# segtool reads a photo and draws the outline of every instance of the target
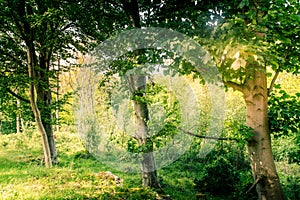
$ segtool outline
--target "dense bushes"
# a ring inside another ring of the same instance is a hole
[[[274,156],[276,161],[287,161],[290,163],[300,163],[300,156],[299,158],[300,150],[300,92],[293,95],[288,94],[285,90],[279,90],[281,86],[277,85],[277,89],[274,93],[269,100],[269,114],[270,130],[272,134],[273,142],[273,148]]]
[[[252,181],[251,171],[248,159],[245,156],[245,152],[244,148],[240,148],[235,142],[224,142],[217,144],[213,151],[210,152],[206,157],[198,159],[198,162],[202,163],[202,168],[201,173],[198,173],[195,179],[195,187],[197,191],[204,193],[208,193],[214,196],[228,196],[225,198],[236,199],[234,198],[242,199],[246,199],[257,198],[255,191],[251,191],[246,194],[246,191],[251,187],[253,180]]]

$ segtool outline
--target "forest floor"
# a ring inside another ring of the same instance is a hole
[[[60,163],[56,166],[49,169],[45,168],[42,161],[42,153],[40,138],[33,132],[27,133],[4,135],[0,136],[0,200],[27,199],[113,199],[130,199],[135,200],[154,199],[158,199],[157,192],[151,189],[141,187],[141,174],[129,174],[124,172],[120,172],[115,169],[108,168],[99,161],[92,157],[84,148],[77,135],[73,133],[62,133],[56,134],[57,147]],[[166,168],[159,171],[159,177],[164,189],[165,193],[170,195],[172,199],[177,199],[182,200],[186,199],[193,200],[199,192],[195,189],[193,174],[185,171],[175,169],[179,166],[174,165]],[[123,182],[119,183],[104,174],[109,171],[121,178]],[[206,195],[206,199],[230,199],[227,197],[217,196],[213,196],[209,194],[202,194]],[[280,165],[280,170],[285,171],[291,169]],[[285,173],[293,173],[300,168],[293,169]]]

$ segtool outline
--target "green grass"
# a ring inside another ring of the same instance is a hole
[[[43,154],[42,156],[41,141],[39,135],[33,132],[21,133],[23,134],[0,135],[0,200],[29,199],[111,199],[113,200],[130,199],[134,200],[155,199],[157,193],[153,190],[141,187],[141,174],[133,174],[117,171],[117,169],[109,168],[94,158],[86,151],[77,136],[77,134],[64,132],[56,134],[57,149],[59,153],[60,164],[49,169],[45,168],[42,162]],[[205,173],[203,170],[204,164],[196,161],[191,163],[179,160],[172,164],[158,171],[160,182],[166,194],[169,194],[173,199],[184,200],[191,200],[196,199],[196,195],[199,188],[195,188],[194,177],[200,177]],[[279,173],[284,189],[288,195],[289,199],[297,199],[299,194],[299,172],[300,168],[298,164],[277,163]],[[123,185],[119,187],[114,181],[98,176],[98,172],[104,172],[110,171],[124,180]],[[206,193],[207,199],[243,199],[242,197],[224,196],[219,197],[215,195]]]
[[[139,175],[132,176],[109,169],[96,160],[87,153],[78,139],[76,134],[64,133],[56,134],[57,140],[57,147],[60,159],[60,164],[47,170],[43,165],[39,136],[34,133],[30,136],[25,134],[15,135],[6,135],[0,136],[0,199],[80,199],[155,199],[156,193],[149,189],[140,188],[139,179]],[[110,171],[124,179],[124,183],[122,187],[116,185],[114,181],[97,176],[97,172]]]
[[[0,200],[5,199],[104,199],[155,199],[156,192],[148,188],[141,188],[141,174],[121,172],[106,166],[86,152],[82,144],[78,138],[77,134],[67,133],[56,133],[57,150],[59,154],[59,165],[46,169],[43,164],[42,157],[43,159],[40,136],[36,133],[4,135],[0,136]],[[193,180],[182,176],[181,172],[171,167],[159,171],[159,178],[163,186],[166,193],[171,195],[173,199],[195,199],[197,193],[194,189]],[[123,179],[123,186],[118,186],[112,181],[99,178],[96,173],[110,171]]]

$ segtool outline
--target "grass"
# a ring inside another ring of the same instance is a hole
[[[42,152],[40,138],[35,132],[28,133],[5,135],[0,136],[0,200],[5,199],[103,199],[155,199],[157,193],[153,190],[141,187],[141,174],[129,174],[109,168],[91,156],[84,148],[76,134],[68,133],[56,133],[57,148],[60,164],[49,169],[45,168],[42,162]],[[166,193],[170,193],[178,199],[195,199],[196,192],[193,188],[193,182],[186,177],[178,178],[174,177],[181,174],[171,173],[167,170],[160,170],[159,176]],[[122,186],[117,186],[115,182],[111,180],[107,180],[97,176],[98,172],[110,171],[125,180]]]
[[[19,135],[6,135],[0,136],[0,199],[80,199],[154,199],[156,194],[155,192],[149,189],[139,188],[139,179],[138,175],[130,176],[124,173],[117,173],[103,165],[92,157],[85,151],[76,134],[64,133],[56,134],[57,138],[57,148],[60,153],[60,164],[47,170],[43,165],[39,136],[32,132],[32,135],[21,134]],[[97,173],[104,171],[111,171],[124,179],[124,185],[121,187],[116,185],[115,181],[98,176]]]
[[[141,188],[141,174],[130,174],[113,169],[106,166],[91,156],[84,148],[76,134],[64,132],[56,134],[57,147],[60,161],[59,165],[46,169],[42,162],[42,157],[41,141],[39,135],[34,132],[29,132],[20,134],[2,135],[0,137],[0,200],[29,199],[107,199],[117,200],[126,199],[138,200],[141,199],[156,199],[157,192],[148,188]],[[194,182],[195,178],[201,176],[203,164],[199,163],[184,163],[179,160],[174,163],[158,171],[160,182],[165,192],[171,195],[172,199],[177,199],[182,200],[186,199],[191,200],[196,199],[197,189]],[[289,199],[297,199],[299,196],[299,172],[300,168],[298,164],[277,163],[277,167],[285,190],[288,194]],[[109,171],[123,179],[123,185],[116,184],[114,180],[99,176],[99,172],[104,172]],[[206,193],[206,199],[244,199],[239,197],[219,197],[215,195]]]

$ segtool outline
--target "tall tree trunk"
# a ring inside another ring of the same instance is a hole
[[[149,121],[149,117],[148,108],[146,103],[139,100],[133,100],[133,103],[136,121],[136,134],[135,138],[137,139],[139,145],[144,145],[146,150],[143,153],[141,164],[142,174],[142,185],[145,187],[160,188],[157,174],[156,165],[153,153],[153,144],[150,138],[147,123]],[[145,93],[146,85],[146,77],[142,75],[130,75],[129,82],[132,93],[137,96],[143,98]]]
[[[56,103],[56,109],[55,113],[56,121],[56,131],[58,132],[60,131],[59,120],[59,108],[60,110],[59,99],[60,86],[59,73],[60,63],[59,63],[60,61],[58,60],[58,68],[56,78],[56,93],[55,97]]]
[[[42,32],[37,32],[41,27],[39,28],[30,23],[33,21],[27,19],[35,15],[34,10],[31,3],[24,0],[13,2],[8,1],[11,7],[17,9],[15,23],[20,35],[25,42],[26,46],[28,73],[30,79],[29,92],[30,102],[34,115],[37,126],[42,138],[43,151],[44,155],[45,163],[46,167],[52,167],[52,161],[51,157],[54,158],[54,164],[57,160],[56,151],[51,122],[51,94],[49,80],[48,76],[49,68],[49,64],[51,56],[51,45],[45,45],[44,42],[48,41],[48,36],[47,38],[42,34],[39,35],[39,41],[36,41],[37,37],[36,38],[37,33],[44,33]],[[49,24],[43,19],[43,29],[45,32],[49,28]],[[38,56],[41,58],[37,59],[37,53],[35,48],[35,44],[39,44],[39,49]],[[41,111],[38,109],[41,105]]]
[[[267,89],[266,68],[264,67],[253,66],[253,68],[248,68],[248,73],[249,77],[244,86],[244,90],[243,91],[246,104],[246,121],[247,125],[253,129],[253,136],[248,143],[248,150],[250,157],[252,171],[253,177],[255,181],[257,191],[260,199],[265,200],[280,200],[284,199],[284,197],[280,184],[273,157],[271,146],[271,141],[268,124],[268,98]]]
[[[53,125],[52,110],[52,94],[50,88],[49,75],[47,74],[49,71],[49,58],[48,60],[46,54],[44,55],[40,55],[40,59],[39,57],[40,63],[40,69],[37,73],[37,77],[40,81],[37,85],[37,102],[40,107],[40,111],[42,122],[43,125],[46,132],[47,137],[51,155],[52,163],[54,164],[58,164],[58,160],[56,146],[55,140],[53,132],[53,128],[52,123]]]
[[[29,78],[31,79],[29,92],[31,108],[32,108],[36,123],[39,131],[41,135],[45,164],[47,168],[52,167],[51,153],[50,151],[47,134],[41,119],[41,115],[39,110],[37,106],[35,95],[35,89],[36,75],[35,68],[36,64],[35,51],[33,42],[28,41],[30,42],[27,42],[27,52],[28,70]]]
[[[17,103],[17,107],[16,122],[16,128],[17,134],[21,132],[20,129],[21,126],[20,125],[21,120],[20,109],[20,100],[18,99],[16,99]]]
[[[250,157],[253,178],[254,178],[259,199],[264,200],[284,200],[284,195],[280,183],[275,164],[272,151],[271,141],[268,120],[268,92],[266,71],[266,67],[257,63],[254,58],[250,57],[249,58],[251,64],[246,69],[247,79],[245,83],[243,92],[246,105],[246,124],[253,129],[253,136],[248,143],[248,150]],[[265,15],[265,11],[258,9],[258,5],[267,8],[270,1],[255,1],[255,7],[250,8],[257,12],[257,21],[261,22],[264,15]],[[256,31],[257,37],[261,38],[265,37],[266,32]],[[246,22],[247,25],[250,22]]]
[[[134,100],[133,103],[137,125],[136,133],[136,137],[138,141],[139,145],[145,145],[146,149],[143,154],[143,157],[141,162],[142,174],[142,184],[144,187],[161,188],[159,183],[157,174],[156,165],[153,153],[153,144],[149,137],[149,133],[147,123],[149,119],[149,116],[147,104],[144,102]],[[123,3],[123,8],[132,24],[132,27],[137,28],[141,28],[139,10],[138,4],[137,0],[121,0],[122,5]],[[131,75],[129,78],[129,84],[133,95],[138,95],[143,96],[145,92],[146,86],[146,77],[143,75]],[[138,50],[134,53],[138,56],[139,52]]]
[[[42,117],[40,118],[43,120],[41,120],[47,135],[48,143],[50,150],[52,162],[54,164],[58,164],[58,160],[56,146],[55,140],[53,132],[52,119],[51,105],[52,99],[51,93],[50,91],[46,91],[40,88],[38,89],[37,90],[37,99],[38,105],[42,105],[39,107],[41,107],[40,112]]]

